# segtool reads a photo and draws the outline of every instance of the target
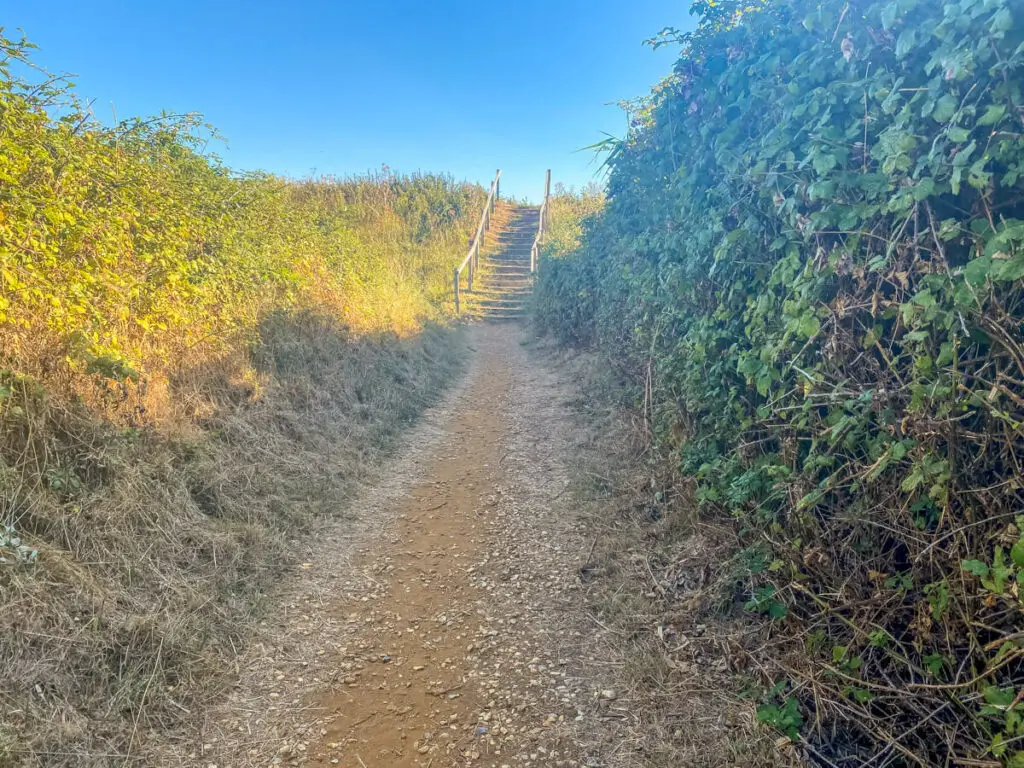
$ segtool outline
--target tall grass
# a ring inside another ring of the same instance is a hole
[[[277,309],[322,309],[355,329],[413,331],[424,318],[438,318],[453,255],[464,246],[483,201],[482,189],[441,176],[381,174],[353,179],[321,179],[295,182],[265,174],[233,172],[204,151],[213,135],[194,115],[125,120],[112,128],[99,125],[58,78],[17,76],[30,68],[29,45],[0,38],[0,255],[0,348],[33,374],[59,369],[70,375],[100,374],[119,381],[138,380],[192,359],[215,356],[250,340],[261,319]]]
[[[206,706],[230,685],[231,660],[269,606],[274,585],[295,561],[296,542],[327,519],[345,515],[348,501],[400,435],[459,373],[465,347],[445,324],[450,267],[460,259],[485,198],[482,189],[444,176],[382,173],[355,178],[293,181],[265,174],[237,174],[205,151],[212,132],[192,116],[168,116],[104,126],[94,121],[65,82],[33,68],[28,43],[4,39],[0,30],[0,766],[181,765],[165,756],[194,737]]]

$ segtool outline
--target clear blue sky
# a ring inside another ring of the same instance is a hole
[[[221,153],[230,166],[296,176],[358,173],[386,164],[397,171],[443,171],[485,184],[500,166],[507,191],[536,199],[541,189],[544,168],[552,168],[554,180],[578,186],[588,181],[597,169],[592,153],[575,151],[602,138],[602,131],[621,136],[626,118],[611,102],[640,95],[671,69],[677,51],[665,47],[655,52],[641,43],[664,27],[689,25],[688,0],[523,0],[503,3],[444,0],[438,2],[321,0],[186,2],[166,0],[114,0],[100,4],[75,0],[14,0],[0,17],[9,37],[20,27],[37,46],[36,61],[49,70],[75,73],[80,95],[96,99],[94,109],[100,119],[110,119],[112,103],[119,117],[156,114],[162,110],[200,112],[226,137],[229,147]]]

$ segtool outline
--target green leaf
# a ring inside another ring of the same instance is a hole
[[[925,655],[922,659],[926,668],[933,677],[938,677],[941,673],[943,669],[945,661],[944,657],[941,654],[935,653]]]
[[[983,691],[983,697],[988,704],[999,707],[1007,707],[1012,704],[1015,697],[1015,692],[1012,687],[1004,688],[1000,688],[996,686],[987,686]]]
[[[941,97],[937,102],[932,114],[932,118],[938,122],[947,122],[956,114],[959,103],[957,99],[951,95],[948,94]]]
[[[812,313],[809,312],[800,317],[799,332],[804,339],[808,339],[817,334],[820,330],[821,324],[819,319]]]
[[[913,188],[913,194],[915,201],[920,202],[934,194],[935,190],[935,181],[931,178],[924,178]]]
[[[936,306],[936,299],[928,289],[921,291],[914,296],[912,300],[915,303],[926,308]]]
[[[983,562],[976,560],[964,560],[961,565],[964,571],[980,577],[987,577],[990,572],[989,566]]]
[[[968,284],[975,287],[984,286],[987,280],[989,274],[992,269],[992,258],[987,256],[982,256],[974,259],[967,263],[963,271],[964,277]]]
[[[1013,29],[1013,18],[1009,9],[1004,7],[994,14],[989,27],[992,32],[1004,32]]]
[[[895,51],[898,58],[902,58],[908,54],[917,44],[917,40],[916,29],[909,27],[901,33],[897,39],[896,47]]]
[[[992,585],[990,589],[998,594],[1003,594],[1005,590],[1005,584],[1014,575],[1014,568],[1006,563],[1004,551],[1002,547],[996,547],[993,563],[990,570]]]
[[[1024,538],[1015,543],[1012,547],[1010,553],[1011,560],[1018,569],[1024,570]]]
[[[899,14],[899,5],[895,2],[890,2],[882,7],[881,14],[882,27],[887,30],[891,29]]]
[[[1024,277],[1024,252],[1004,261],[1003,259],[993,261],[992,274],[993,279],[1003,281],[1013,281]]]
[[[978,125],[986,126],[993,125],[1003,118],[1007,108],[1003,105],[990,105],[982,117],[977,121]]]
[[[813,166],[815,171],[819,174],[823,174],[829,172],[838,165],[838,160],[835,155],[824,153],[816,153],[813,159]]]
[[[788,698],[781,707],[770,704],[761,704],[757,710],[757,720],[762,723],[770,725],[786,733],[791,740],[796,741],[799,737],[799,730],[802,726],[804,721],[797,702],[795,698]]]

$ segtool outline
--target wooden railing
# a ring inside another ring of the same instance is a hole
[[[538,223],[538,230],[531,248],[530,261],[530,270],[531,274],[536,275],[539,269],[539,251],[549,220],[549,206],[550,192],[551,172],[550,169],[546,171],[545,181],[544,196],[540,209],[540,213]]]
[[[499,168],[492,182],[480,221],[466,258],[453,272],[455,307],[457,315],[461,310],[460,302],[461,276],[464,270],[468,272],[468,290],[472,292],[476,273],[479,265],[480,250],[484,243],[485,233],[489,231],[491,219],[496,202],[499,198],[500,192],[499,184],[501,173]]]

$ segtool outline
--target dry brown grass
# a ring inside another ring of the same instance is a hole
[[[432,326],[407,339],[387,334],[353,336],[323,316],[276,314],[265,320],[251,352],[184,369],[145,395],[168,416],[160,427],[97,416],[96,409],[49,393],[29,379],[6,374],[0,384],[12,393],[0,401],[0,515],[39,556],[35,563],[0,563],[0,766],[107,766],[154,765],[146,756],[163,740],[189,740],[205,707],[232,683],[232,662],[254,623],[268,609],[275,580],[296,558],[296,542],[316,529],[318,521],[342,515],[356,488],[405,429],[458,373],[465,355],[458,334]],[[131,414],[116,388],[106,395],[114,412]]]
[[[732,527],[696,517],[689,489],[678,483],[665,457],[653,454],[641,413],[621,399],[621,389],[603,367],[586,355],[552,348],[545,350],[582,385],[582,396],[576,405],[582,442],[577,446],[571,491],[588,528],[594,533],[589,561],[581,571],[597,636],[592,654],[618,671],[616,711],[629,713],[618,722],[608,743],[594,747],[615,768],[658,768],[791,765],[797,757],[779,753],[774,744],[775,736],[757,725],[754,671],[759,628],[748,622],[733,598],[734,584],[729,559],[734,546]]]

